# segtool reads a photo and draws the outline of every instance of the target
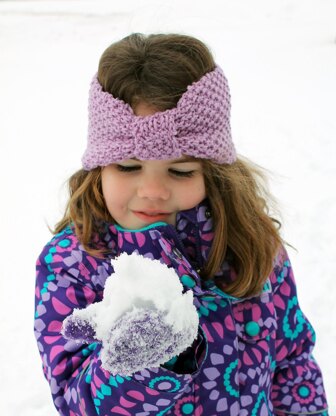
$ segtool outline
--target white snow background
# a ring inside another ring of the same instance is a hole
[[[0,93],[1,253],[0,306],[1,315],[0,398],[0,414],[6,416],[50,416],[56,414],[42,370],[33,331],[35,259],[51,236],[45,224],[52,226],[60,219],[66,198],[64,182],[80,165],[80,159],[85,147],[87,122],[87,97],[90,80],[97,68],[100,55],[109,44],[133,32],[178,32],[196,36],[208,44],[228,77],[232,95],[232,130],[237,151],[273,172],[270,183],[272,191],[279,201],[283,216],[283,236],[299,251],[289,250],[297,282],[301,307],[317,331],[315,357],[322,368],[330,407],[330,415],[336,415],[336,323],[335,244],[336,218],[335,188],[336,168],[336,0],[187,0],[59,1],[0,1]]]

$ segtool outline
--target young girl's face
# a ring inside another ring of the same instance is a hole
[[[176,214],[180,211],[192,208],[202,201],[206,196],[204,180],[201,163],[183,157],[176,160],[158,160],[140,161],[136,159],[131,159],[109,165],[102,169],[102,191],[109,212],[116,222],[124,228],[131,229],[139,229],[158,221],[162,221],[174,225],[176,221]]]
[[[116,222],[124,228],[133,229],[140,229],[152,223],[160,221],[175,225],[176,221],[176,214],[180,211],[192,208],[202,201],[206,196],[204,180],[201,163],[189,158],[182,158],[175,160],[158,160],[140,161],[136,159],[131,159],[104,167],[102,171],[102,185],[103,195],[109,212]],[[153,114],[158,110],[143,101],[133,107],[134,115],[139,116],[148,116]]]

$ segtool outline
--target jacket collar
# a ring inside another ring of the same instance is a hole
[[[201,268],[207,260],[213,238],[213,223],[209,203],[207,198],[196,206],[188,210],[180,211],[177,215],[175,227],[169,226],[174,228],[180,244],[182,243],[185,253],[184,253],[192,263],[197,265],[198,268]],[[124,234],[130,232],[134,233],[137,230],[131,230],[123,229],[117,225],[113,224],[107,224],[107,233],[103,236],[104,242],[112,252],[112,256],[119,254],[121,241],[120,237],[120,233]]]
[[[185,248],[186,254],[191,261],[196,263],[199,268],[202,268],[208,257],[214,235],[213,230],[213,222],[209,203],[207,198],[195,207],[191,209],[179,212],[177,215],[176,224],[176,230]]]

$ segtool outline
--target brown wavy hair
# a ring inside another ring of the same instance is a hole
[[[215,283],[227,293],[237,297],[252,296],[260,293],[267,277],[272,271],[274,259],[282,243],[279,231],[281,223],[271,215],[270,208],[279,216],[273,199],[268,190],[266,176],[261,168],[240,155],[232,165],[220,164],[207,160],[196,159],[202,163],[205,184],[214,222],[214,238],[207,263],[201,272],[202,279],[211,279],[219,270],[225,258],[230,252],[230,262],[236,274],[234,281],[225,283],[218,279]],[[197,81],[205,74],[214,69],[215,63],[209,48],[201,41],[190,36],[174,34],[156,34],[147,36],[135,33],[109,46],[104,52],[99,62],[98,79],[104,90],[121,99],[132,106],[144,102],[162,111],[175,107],[180,97],[191,83]],[[101,233],[103,224],[115,222],[107,210],[102,192],[101,177],[101,167],[88,171],[80,170],[71,176],[68,182],[70,196],[62,220],[56,224],[54,234],[58,233],[68,225],[73,226],[78,239],[90,254],[100,257],[108,252],[94,237]]]

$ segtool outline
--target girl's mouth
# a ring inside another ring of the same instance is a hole
[[[153,212],[133,211],[134,215],[138,217],[140,219],[146,222],[150,222],[163,221],[167,218],[170,213],[164,212]]]

